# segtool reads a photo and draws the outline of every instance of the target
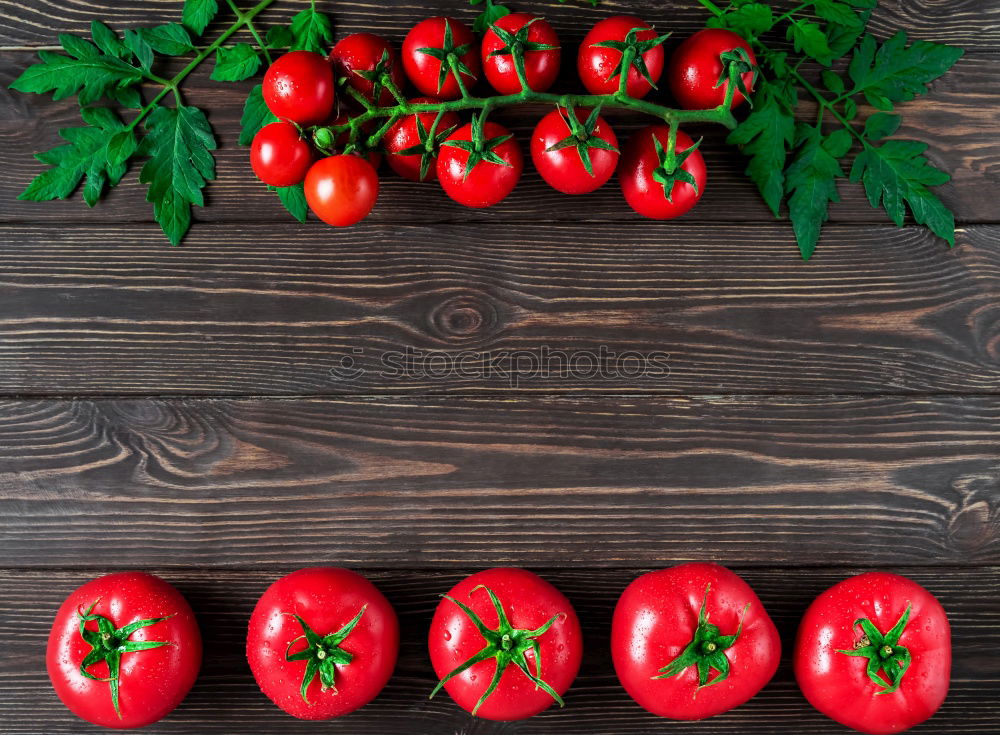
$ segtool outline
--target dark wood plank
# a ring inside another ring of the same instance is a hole
[[[668,722],[646,713],[630,700],[613,673],[607,639],[613,607],[620,592],[641,569],[601,571],[537,570],[566,593],[582,618],[586,653],[580,676],[566,696],[566,706],[521,723],[492,723],[468,717],[443,694],[428,702],[434,679],[426,654],[426,632],[437,598],[471,569],[443,573],[403,569],[367,572],[398,610],[402,628],[401,658],[392,681],[372,704],[349,717],[321,725],[322,731],[365,735],[404,732],[408,735],[600,733],[606,735],[791,733],[841,733],[846,731],[811,708],[797,688],[789,664],[797,621],[814,596],[843,577],[862,571],[856,567],[787,570],[773,567],[736,569],[752,584],[781,632],[785,654],[775,679],[753,700],[730,713],[699,723]],[[262,735],[317,732],[317,725],[297,721],[281,713],[257,689],[243,657],[246,623],[256,598],[272,580],[291,569],[270,568],[266,571],[210,572],[171,569],[161,573],[187,595],[201,621],[208,646],[202,675],[188,699],[149,733],[258,733]],[[56,700],[40,662],[51,618],[64,596],[84,580],[105,570],[88,569],[77,572],[8,570],[0,572],[0,633],[7,642],[0,664],[0,683],[8,695],[0,699],[0,733],[100,733],[74,717]],[[993,602],[1000,593],[1000,569],[899,569],[929,588],[944,604],[953,627],[954,661],[950,694],[938,715],[911,731],[916,735],[989,735],[1000,726],[994,701],[1000,682],[1000,666],[994,652],[1000,644],[1000,610]]]
[[[348,563],[373,567],[462,565],[479,562],[622,568],[674,560],[706,559],[757,564],[995,564],[1000,561],[999,494],[1000,399],[994,398],[631,398],[611,399],[260,401],[183,400],[7,401],[0,403],[0,556],[9,567],[119,566],[122,559],[141,566],[250,567],[260,564]]]

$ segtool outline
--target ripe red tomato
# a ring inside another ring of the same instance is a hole
[[[541,119],[533,132],[530,149],[532,159],[536,168],[547,183],[560,192],[577,195],[591,192],[604,185],[613,174],[619,160],[618,142],[613,130],[596,111],[577,110],[572,112],[561,108],[551,112]]]
[[[442,17],[432,17],[422,21],[412,28],[405,39],[402,48],[404,70],[413,84],[422,94],[448,100],[461,96],[460,88],[447,59],[453,57],[466,88],[471,90],[481,73],[480,61],[472,31],[464,24],[452,18]]]
[[[329,117],[335,100],[333,74],[330,65],[321,54],[304,51],[295,51],[285,54],[270,65],[264,76],[262,92],[267,107],[276,116],[304,126],[319,124]]]
[[[403,72],[396,53],[389,42],[379,36],[369,33],[354,33],[340,40],[331,51],[329,57],[336,78],[345,78],[350,86],[362,94],[369,102],[375,102],[382,107],[394,104],[395,99],[391,92],[378,80],[381,73],[386,72],[397,89],[402,90],[405,83]]]
[[[501,201],[515,188],[523,169],[523,158],[519,147],[511,132],[501,125],[487,121],[482,127],[482,141],[479,146],[473,141],[478,137],[474,133],[477,117],[473,122],[463,126],[450,135],[441,148],[437,162],[437,176],[445,192],[456,202],[472,208],[486,208]]]
[[[723,104],[728,86],[728,67],[723,64],[737,64],[739,69],[747,69],[740,76],[742,88],[738,84],[732,100],[731,108],[739,107],[745,100],[743,91],[752,92],[755,76],[756,58],[749,44],[737,34],[725,29],[705,29],[694,34],[678,46],[671,59],[668,76],[671,91],[678,103],[685,109],[711,109]]]
[[[595,24],[585,37],[578,54],[578,74],[590,94],[612,94],[618,91],[625,47],[631,45],[637,53],[628,73],[626,90],[628,95],[635,98],[643,98],[654,88],[662,73],[664,53],[661,45],[666,36],[658,36],[647,23],[635,16],[619,15],[602,20]],[[638,28],[649,29],[630,34],[632,30]]]
[[[281,121],[266,125],[256,134],[251,145],[250,156],[252,169],[259,179],[270,186],[281,187],[291,186],[302,181],[312,163],[313,155],[309,143],[302,139],[297,128],[291,123]]]
[[[434,124],[438,116],[436,112],[422,112],[399,119],[388,130],[382,140],[388,155],[387,160],[391,168],[399,175],[413,181],[428,181],[437,179],[436,165],[440,144],[461,124],[457,114],[453,112],[444,112],[440,117],[435,128]],[[420,97],[410,100],[410,104],[433,104],[439,100],[429,97]]]
[[[142,572],[121,572],[91,580],[71,593],[57,612],[49,637],[46,658],[48,673],[57,695],[73,713],[85,720],[104,727],[120,729],[142,727],[162,719],[184,699],[196,679],[201,665],[202,647],[198,624],[188,603],[176,589],[158,577]]]
[[[551,25],[543,19],[527,13],[513,13],[499,19],[484,35],[482,45],[482,65],[487,79],[497,92],[504,95],[516,94],[522,91],[522,86],[517,74],[511,50],[515,44],[520,44],[525,52],[525,76],[530,89],[537,92],[545,92],[553,85],[559,72],[561,55],[559,39]]]
[[[399,641],[398,622],[393,608],[377,588],[363,576],[343,568],[317,567],[298,570],[276,581],[262,595],[250,618],[247,639],[247,657],[258,686],[281,709],[297,718],[308,720],[325,720],[344,715],[363,706],[376,697],[388,681],[396,664]]]
[[[306,176],[304,189],[307,202],[312,212],[323,221],[333,226],[350,226],[365,218],[370,212],[377,199],[379,187],[378,177],[374,167],[365,159],[353,154],[325,157],[313,164]]]
[[[628,203],[638,214],[655,219],[671,219],[681,216],[694,207],[704,193],[707,175],[703,157],[692,139],[682,131],[677,131],[676,150],[678,158],[683,157],[683,164],[670,176],[663,167],[662,154],[668,147],[669,127],[663,124],[655,124],[647,127],[635,133],[628,142],[623,152],[619,168],[619,178],[623,192]],[[670,188],[670,198],[664,193]]]
[[[808,608],[799,626],[794,656],[795,675],[805,696],[819,710],[836,721],[861,732],[882,735],[900,732],[931,718],[943,702],[948,692],[951,662],[950,628],[944,609],[934,596],[914,581],[891,573],[866,573],[841,581],[820,595]]]
[[[582,656],[582,636],[578,619],[572,605],[555,587],[531,572],[515,568],[494,568],[474,574],[455,585],[439,604],[432,619],[429,636],[429,651],[433,667],[440,680],[431,697],[443,686],[461,708],[486,719],[506,721],[524,719],[539,713],[555,702],[562,704],[561,696],[570,686],[578,671]]]

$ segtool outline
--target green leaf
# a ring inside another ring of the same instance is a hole
[[[267,107],[262,94],[262,85],[256,85],[248,95],[241,118],[241,133],[239,139],[240,145],[247,146],[251,144],[256,133],[267,124],[278,120]]]
[[[261,60],[254,47],[247,43],[239,43],[230,48],[221,47],[217,50],[215,66],[210,78],[217,81],[241,81],[254,75],[259,69],[261,65]]]
[[[267,47],[272,50],[277,50],[289,48],[295,40],[294,34],[292,33],[291,29],[285,26],[274,26],[269,28],[266,34],[265,41]]]
[[[851,6],[850,4],[836,0],[816,0],[814,4],[814,10],[817,16],[829,22],[848,27],[855,27],[860,30],[863,25],[859,16]]]
[[[828,203],[839,201],[836,185],[836,180],[845,176],[837,158],[826,147],[827,142],[818,128],[802,125],[797,132],[798,148],[795,159],[786,172],[786,190],[790,217],[803,260],[808,260],[814,252],[823,224],[828,220]]]
[[[193,52],[195,48],[188,32],[183,26],[177,23],[168,23],[156,27],[141,29],[140,34],[153,50],[159,53],[171,56],[178,56]]]
[[[185,0],[182,15],[182,22],[196,34],[200,36],[208,25],[214,18],[218,11],[218,5],[217,0]]]
[[[833,55],[828,43],[827,38],[819,24],[804,20],[798,20],[788,26],[786,37],[793,42],[795,50],[806,55],[824,65],[828,66],[832,63]]]
[[[897,131],[901,123],[901,116],[882,112],[878,112],[871,115],[865,122],[864,134],[873,141],[877,141],[892,135]]]
[[[748,39],[762,35],[773,27],[775,20],[771,7],[762,3],[750,2],[733,8],[721,17],[712,15],[706,23],[707,27],[727,28]]]
[[[290,28],[294,38],[290,50],[304,50],[322,53],[332,44],[333,38],[331,20],[327,15],[317,11],[311,6],[293,16]]]
[[[108,140],[106,150],[106,155],[109,165],[114,167],[123,164],[136,152],[138,145],[134,133],[129,130],[122,130],[114,135]]]
[[[878,146],[868,146],[857,155],[851,171],[850,180],[863,182],[869,201],[873,207],[882,206],[897,226],[903,226],[906,203],[916,222],[925,226],[953,246],[955,241],[955,229],[954,216],[928,188],[946,183],[951,178],[948,174],[932,166],[923,155],[928,146],[924,143],[904,140],[889,140]]]
[[[837,95],[843,94],[846,88],[843,80],[841,76],[831,70],[827,69],[822,71],[821,77],[825,88]]]
[[[154,58],[154,54],[152,48],[139,31],[128,29],[124,35],[124,43],[135,57],[142,69],[146,71],[150,71]]]
[[[28,67],[15,81],[10,84],[10,88],[29,93],[52,93],[53,99],[57,100],[77,94],[81,95],[81,104],[86,104],[100,98],[108,89],[125,87],[142,80],[141,72],[115,56],[100,55],[75,58],[42,49],[39,53],[41,62]]]
[[[502,5],[495,5],[492,0],[485,0],[485,5],[483,10],[476,18],[473,23],[473,30],[477,33],[485,33],[488,28],[499,19],[511,13],[510,9]],[[470,4],[477,5],[484,0],[470,0]]]
[[[128,51],[117,34],[111,28],[99,21],[95,20],[91,22],[91,35],[94,42],[105,54],[123,59],[127,56]]]
[[[290,213],[300,222],[306,222],[307,219],[308,207],[304,192],[304,185],[301,183],[293,186],[279,188],[275,187],[269,187],[271,190],[276,192],[280,200],[289,213]]]

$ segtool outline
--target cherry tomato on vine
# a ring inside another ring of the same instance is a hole
[[[321,54],[305,51],[293,51],[282,56],[269,66],[264,76],[262,92],[267,107],[277,117],[294,122],[302,126],[307,126],[321,123],[328,118],[333,108],[335,98],[333,72],[327,60]]]
[[[382,82],[380,78],[383,73],[389,74],[389,78],[396,88],[401,91],[405,83],[402,68],[396,53],[389,42],[379,36],[369,33],[354,33],[342,39],[335,44],[328,57],[336,78],[345,78],[348,85],[363,95],[369,101],[384,107],[395,103],[395,98]]]
[[[266,184],[277,187],[286,187],[301,183],[313,161],[312,150],[308,142],[302,139],[298,129],[291,123],[280,121],[265,125],[255,136],[252,142],[250,153],[251,166],[258,178]]]
[[[737,34],[729,30],[712,28],[699,31],[680,44],[673,54],[668,69],[668,78],[671,91],[678,103],[685,109],[711,109],[723,104],[729,83],[729,70],[732,65],[741,72],[730,108],[736,108],[746,100],[745,94],[752,91],[756,75],[756,58],[749,44]]]
[[[141,572],[120,572],[91,580],[71,593],[57,612],[49,637],[46,655],[48,673],[57,695],[72,712],[86,721],[108,728],[138,728],[155,722],[166,716],[184,699],[197,677],[202,657],[201,637],[195,616],[186,600],[173,586],[156,576]]]
[[[645,97],[656,85],[662,73],[664,57],[662,43],[669,34],[658,36],[650,26],[638,17],[625,15],[618,15],[599,21],[589,31],[579,49],[577,64],[580,78],[590,94],[612,94],[618,92],[626,48],[630,48],[634,55],[628,70],[626,93],[635,98]]]
[[[619,166],[619,179],[626,201],[638,214],[655,219],[671,219],[681,216],[692,209],[704,193],[707,177],[704,160],[694,141],[684,131],[678,131],[676,139],[676,161],[682,165],[669,172],[665,164],[669,138],[669,127],[664,124],[655,124],[637,131],[625,146]]]
[[[532,159],[536,168],[547,183],[558,191],[572,195],[588,193],[602,187],[614,173],[619,158],[618,141],[612,129],[597,111],[576,110],[572,111],[558,108],[542,118],[536,126],[532,136],[530,148]]]
[[[360,150],[355,152],[362,155],[377,170],[382,160],[382,153],[375,149],[367,149],[366,140],[360,140],[357,145]],[[342,153],[349,142],[350,132],[346,130],[333,137],[333,148]],[[330,126],[338,126],[345,125],[352,116],[344,112],[342,112],[326,124]],[[371,122],[361,124],[361,131],[366,137],[374,132],[374,124]]]
[[[470,208],[485,208],[501,202],[515,187],[523,171],[523,159],[519,146],[510,131],[501,125],[491,122],[480,123],[477,115],[472,122],[463,126],[450,135],[441,147],[437,162],[437,176],[444,190],[453,200]]]
[[[425,19],[412,28],[405,39],[402,48],[403,63],[406,74],[421,94],[448,100],[462,95],[451,64],[457,69],[467,89],[471,89],[479,77],[481,70],[475,37],[468,27],[456,19],[441,16]]]
[[[947,615],[938,600],[919,584],[899,575],[877,572],[858,575],[841,581],[817,597],[805,613],[799,627],[794,655],[795,676],[805,696],[818,710],[838,722],[862,732],[883,735],[900,732],[927,720],[938,710],[948,693],[951,662],[951,636]]]
[[[370,212],[377,200],[379,183],[375,169],[366,159],[354,154],[342,154],[323,158],[313,164],[306,176],[304,189],[307,202],[312,212],[323,221],[333,226],[350,226],[365,218]]]
[[[432,619],[429,636],[429,649],[432,665],[440,680],[431,697],[443,687],[457,704],[467,711],[485,719],[507,721],[528,718],[559,702],[575,678],[582,658],[582,634],[575,611],[565,596],[545,580],[526,570],[514,568],[494,568],[471,575],[454,586],[439,604]],[[463,670],[471,658],[478,661]]]
[[[363,706],[376,697],[388,681],[396,664],[399,641],[398,622],[393,608],[377,588],[363,576],[343,568],[318,567],[298,570],[274,582],[259,599],[250,619],[247,638],[247,658],[259,688],[281,709],[297,718],[309,720],[325,720],[344,715]]]
[[[397,174],[413,181],[431,181],[437,179],[436,162],[441,144],[461,124],[457,114],[453,112],[444,112],[439,117],[437,112],[423,112],[400,118],[390,127],[383,139],[389,165]],[[432,104],[440,101],[430,97],[419,97],[408,101],[412,104]]]
[[[681,720],[696,720],[720,714],[748,701],[773,677],[779,663],[781,646],[777,630],[755,593],[743,579],[724,567],[715,564],[691,563],[641,575],[625,589],[615,608],[611,634],[612,658],[620,681],[636,702],[655,715]]]
[[[550,24],[542,18],[526,13],[512,13],[497,20],[484,35],[482,45],[482,66],[487,79],[497,92],[503,95],[518,94],[522,89],[511,50],[518,43],[524,51],[524,70],[529,89],[538,92],[546,92],[555,81],[560,69],[561,50],[558,36]]]

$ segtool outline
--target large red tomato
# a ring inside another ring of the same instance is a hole
[[[781,646],[777,630],[755,593],[744,580],[726,568],[715,564],[691,563],[645,574],[632,582],[619,599],[613,617],[611,640],[614,667],[625,689],[641,706],[657,715],[682,720],[696,720],[720,714],[749,700],[773,677],[779,663]]]
[[[819,711],[847,726],[872,735],[887,735],[908,729],[932,717],[948,693],[951,662],[950,626],[942,605],[923,586],[893,573],[865,573],[842,581],[821,594],[807,609],[799,628],[794,656],[795,675],[805,696]]]
[[[669,173],[665,165],[665,153],[668,147],[669,129],[667,125],[655,124],[637,131],[629,140],[623,152],[619,166],[619,178],[626,201],[638,214],[655,219],[671,219],[681,216],[694,207],[704,193],[707,177],[703,156],[692,139],[682,131],[677,131],[675,151],[681,165]]]
[[[302,138],[298,128],[289,122],[279,121],[264,126],[255,136],[252,142],[250,154],[251,164],[254,173],[266,184],[277,187],[286,187],[300,183],[304,178],[313,161],[313,153],[309,143]]]
[[[277,117],[305,126],[319,124],[326,120],[331,113],[335,99],[333,73],[330,65],[322,55],[306,51],[293,51],[282,56],[268,67],[263,80],[262,93],[268,109]]]
[[[437,162],[437,174],[444,191],[456,202],[472,208],[482,208],[491,206],[503,200],[515,187],[523,171],[523,158],[516,140],[507,128],[492,122],[483,123],[480,134],[476,132],[479,117],[457,130],[443,143]]]
[[[436,179],[436,162],[441,143],[460,125],[460,119],[456,113],[448,111],[441,114],[439,118],[436,112],[423,112],[401,118],[390,127],[383,138],[383,143],[388,155],[387,160],[391,168],[398,174],[413,181],[431,181]],[[429,97],[420,97],[410,100],[410,104],[433,104],[439,100]]]
[[[188,603],[176,589],[158,577],[142,572],[121,572],[94,579],[72,592],[57,612],[49,638],[46,656],[48,673],[58,696],[73,713],[85,720],[104,727],[122,729],[142,727],[162,719],[183,700],[196,679],[201,665],[202,647],[198,624]]]
[[[314,163],[307,173],[304,184],[305,197],[310,208],[322,221],[336,227],[350,226],[362,220],[369,214],[377,199],[379,188],[378,176],[370,161],[353,154],[327,156]]]
[[[531,572],[515,568],[494,568],[471,575],[453,587],[439,604],[431,623],[429,649],[433,667],[440,681],[431,696],[443,687],[460,706],[471,713],[490,720],[518,720],[533,716],[556,702],[562,704],[561,696],[570,686],[578,671],[582,656],[582,640],[579,622],[571,604],[555,587]]]
[[[614,132],[596,109],[591,111],[569,110],[559,108],[549,113],[539,121],[532,135],[530,150],[535,167],[549,185],[561,192],[574,195],[588,193],[604,185],[614,173],[619,157],[618,142]]]
[[[462,94],[455,75],[456,69],[467,89],[473,87],[481,71],[475,36],[467,26],[453,18],[441,17],[432,17],[419,22],[407,35],[402,46],[403,63],[406,74],[417,89],[424,95],[447,99],[455,99]],[[454,69],[447,59],[454,58]]]
[[[650,26],[638,17],[619,14],[596,23],[583,40],[578,53],[578,74],[590,94],[612,94],[618,92],[626,48],[632,50],[633,60],[627,71],[627,95],[636,98],[643,98],[654,88],[662,73],[664,56],[662,45],[668,34],[658,36]]]
[[[344,38],[335,44],[328,57],[337,78],[346,78],[347,84],[364,96],[368,100],[382,106],[394,104],[395,98],[382,82],[380,77],[384,73],[389,75],[389,79],[398,90],[402,90],[405,82],[403,72],[395,51],[389,42],[379,36],[369,33],[355,33]]]
[[[559,39],[551,25],[543,19],[527,13],[512,13],[497,20],[484,35],[482,46],[482,64],[487,79],[497,92],[504,95],[516,94],[523,90],[516,69],[512,49],[518,44],[524,52],[524,70],[529,89],[538,92],[545,92],[553,85],[559,72],[561,55]]]
[[[731,31],[723,29],[705,29],[694,34],[678,46],[671,59],[668,76],[671,91],[682,107],[688,109],[708,109],[717,107],[724,102],[729,83],[728,74],[729,65],[736,65],[736,71],[745,70],[740,76],[731,104],[732,109],[746,101],[743,91],[751,92],[756,74],[756,58],[750,46],[742,37]]]
[[[396,663],[399,641],[398,622],[393,608],[375,586],[363,576],[342,568],[318,567],[298,570],[274,582],[262,595],[251,616],[247,638],[247,657],[254,676],[262,691],[282,710],[300,719],[325,720],[352,712],[375,698],[389,680]]]

